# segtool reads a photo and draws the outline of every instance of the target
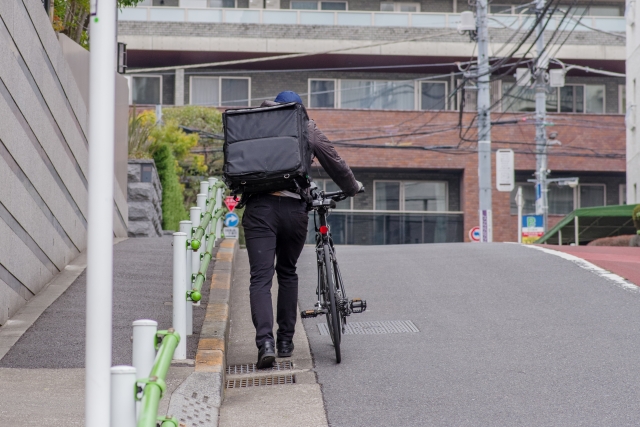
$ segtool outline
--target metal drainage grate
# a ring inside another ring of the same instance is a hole
[[[414,333],[419,332],[418,328],[410,321],[372,321],[368,322],[351,322],[347,323],[344,334],[384,334],[407,333]],[[326,323],[320,323],[317,325],[321,336],[322,335],[330,335],[328,327]]]
[[[295,384],[295,375],[284,375],[282,376],[263,377],[253,378],[245,378],[229,380],[226,383],[226,388],[241,388],[261,386]]]
[[[247,374],[259,372],[281,371],[290,370],[294,367],[290,361],[276,362],[272,368],[262,369],[258,370],[255,363],[249,364],[234,365],[226,367],[226,374]]]

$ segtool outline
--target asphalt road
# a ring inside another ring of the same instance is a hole
[[[369,307],[366,313],[352,316],[351,321],[412,320],[420,333],[343,336],[343,362],[337,366],[329,336],[320,336],[316,324],[326,320],[322,318],[304,320],[330,425],[335,427],[388,426],[635,426],[640,418],[640,293],[624,290],[602,278],[558,257],[513,244],[433,244],[392,246],[338,247],[338,257],[349,297],[366,298]],[[315,300],[315,256],[312,247],[306,246],[299,263],[301,308],[311,308]]]

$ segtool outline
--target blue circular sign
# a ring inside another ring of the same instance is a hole
[[[232,212],[226,214],[224,221],[225,226],[228,227],[237,227],[239,223],[239,219],[238,215]]]

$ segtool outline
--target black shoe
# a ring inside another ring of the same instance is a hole
[[[277,346],[278,357],[290,357],[292,354],[294,349],[294,345],[292,341],[278,341]]]
[[[256,365],[257,369],[262,369],[271,368],[275,360],[274,343],[271,341],[267,341],[260,347],[258,355],[258,360]]]

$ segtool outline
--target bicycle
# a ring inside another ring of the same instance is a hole
[[[330,209],[335,209],[336,202],[344,200],[348,197],[343,191],[329,192],[319,191],[313,182],[311,189],[312,200],[309,208],[314,211],[314,225],[316,233],[316,251],[318,271],[318,285],[316,291],[318,299],[313,310],[304,310],[300,313],[302,318],[312,318],[322,314],[326,315],[329,332],[334,346],[337,364],[341,362],[341,335],[345,332],[346,324],[346,318],[352,314],[362,313],[367,309],[366,301],[358,298],[348,300],[335,252],[333,241],[327,219]],[[316,212],[319,216],[320,226],[316,222]],[[358,193],[365,192],[363,187]]]

